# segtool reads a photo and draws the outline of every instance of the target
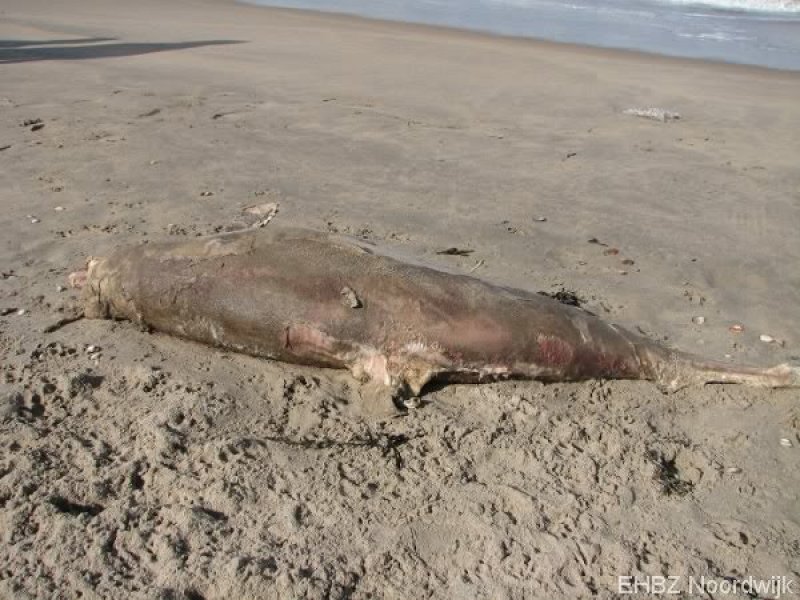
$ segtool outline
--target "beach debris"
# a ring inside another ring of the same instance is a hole
[[[460,256],[468,256],[475,251],[471,249],[462,249],[455,247],[451,247],[436,252],[437,255]]]
[[[625,265],[634,265],[635,263],[635,261],[631,259],[624,259],[620,262]]]
[[[158,108],[154,108],[154,109],[138,115],[138,118],[144,118],[154,116],[160,113],[162,109]]]
[[[84,351],[88,356],[89,359],[95,362],[100,358],[102,349],[98,346],[93,344],[85,347]]]
[[[27,313],[26,309],[22,308],[21,308],[16,311],[16,315],[18,316],[22,316],[26,314]]]
[[[8,149],[12,147],[11,143],[6,145],[4,145],[0,146],[0,151],[3,151]]]
[[[568,152],[565,156],[565,160],[569,159],[573,157],[577,156],[578,153],[576,152]]]
[[[199,195],[202,197],[209,197],[214,195],[213,192],[209,191],[204,191]]]
[[[74,310],[69,314],[51,323],[43,328],[43,333],[51,333],[60,329],[67,325],[78,321],[84,318],[84,314],[82,310]]]
[[[33,224],[36,224],[40,222],[40,220],[36,217],[33,215],[26,215],[27,218],[31,220],[29,221]]]
[[[66,290],[67,288],[64,286],[59,284],[59,285],[56,286],[56,291],[58,292],[62,292]]]
[[[186,235],[187,233],[185,228],[173,223],[169,223],[167,226],[167,231],[168,235]]]
[[[402,403],[405,408],[411,410],[417,409],[421,407],[422,403],[421,399],[418,397],[411,397],[403,399]]]
[[[761,342],[768,343],[773,343],[775,342],[775,338],[769,335],[765,334],[761,334],[759,338]]]
[[[59,212],[61,212],[65,210],[65,208],[64,207],[59,205],[59,206],[54,207],[54,211]]]
[[[547,217],[541,216],[537,217],[535,217],[534,220],[538,222],[547,222]]]
[[[510,221],[508,220],[504,220],[500,222],[500,225],[504,227],[508,233],[515,234],[519,232],[518,228],[512,225]]]
[[[271,222],[277,214],[279,210],[279,203],[263,203],[263,204],[248,206],[241,210],[243,214],[257,217],[257,221],[249,225],[253,228],[262,228]]]
[[[695,316],[693,317],[692,318],[692,323],[696,324],[697,325],[703,325],[705,322],[705,317],[701,316]]]
[[[0,310],[0,317],[7,316],[13,313],[16,313],[19,309],[15,307],[9,307],[1,309]]]
[[[780,445],[784,447],[790,448],[794,446],[791,440],[787,438],[781,438],[780,441]]]
[[[738,467],[728,467],[726,470],[727,473],[732,474],[740,474],[742,471],[742,469]]]
[[[345,285],[340,292],[341,295],[346,306],[354,309],[359,308],[363,306],[360,300],[353,289]]]
[[[585,301],[585,299],[581,297],[574,291],[562,287],[561,289],[555,292],[548,292],[540,291],[539,294],[554,299],[563,304],[580,308]]]
[[[732,333],[742,333],[744,330],[744,326],[740,324],[734,324],[729,327],[729,331]]]
[[[477,270],[483,266],[485,265],[485,263],[484,259],[480,259],[468,272],[471,273]]]
[[[149,163],[149,165],[153,166],[159,164],[159,161],[157,160],[150,160]]]
[[[45,124],[43,123],[36,123],[38,124],[35,124],[31,127],[31,131],[34,132],[38,131],[45,127]]]
[[[608,245],[608,244],[601,242],[598,238],[594,237],[593,237],[588,240],[587,239],[587,243],[599,245],[605,247],[609,246]]]
[[[219,112],[212,115],[211,119],[213,120],[217,120],[223,117],[236,114],[237,112],[241,112],[242,111],[237,111],[233,111]]]
[[[34,118],[36,119],[27,119],[22,122],[20,126],[25,127],[33,126],[36,125],[41,124],[43,123],[42,119],[38,118]]]
[[[666,122],[672,120],[677,120],[681,118],[679,113],[663,109],[661,108],[652,107],[648,108],[630,108],[623,111],[624,114],[662,122]]]
[[[615,248],[607,248],[603,253],[604,255],[609,256],[614,256],[619,254],[620,253],[619,249]]]

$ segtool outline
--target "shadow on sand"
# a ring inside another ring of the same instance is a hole
[[[133,56],[158,52],[196,48],[206,46],[244,43],[237,40],[211,40],[171,43],[130,43],[124,42],[112,43],[114,38],[86,38],[69,40],[0,40],[0,64],[10,64],[49,60],[79,60]]]
[[[29,46],[69,45],[72,44],[86,44],[113,41],[115,41],[115,38],[79,38],[77,39],[43,40],[0,40],[0,50],[11,48],[19,48]]]

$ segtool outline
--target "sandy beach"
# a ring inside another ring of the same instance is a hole
[[[648,382],[537,383],[434,386],[408,415],[387,415],[369,405],[349,373],[258,360],[139,330],[131,323],[84,320],[44,333],[70,309],[78,293],[65,287],[68,273],[122,245],[220,232],[249,204],[280,203],[275,223],[361,236],[417,260],[522,289],[576,292],[599,317],[713,359],[768,365],[800,361],[800,73],[694,61],[207,0],[73,1],[5,0],[0,7],[0,399],[0,598],[286,598],[617,598],[621,576],[676,576],[685,592],[691,575],[719,581],[786,576],[800,595],[800,393],[714,385],[665,395]],[[663,122],[627,115],[626,109],[651,107],[677,112],[681,118]],[[449,247],[472,250],[465,257],[436,254]]]

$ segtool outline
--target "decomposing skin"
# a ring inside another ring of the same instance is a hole
[[[395,393],[417,395],[430,380],[479,381],[509,378],[568,381],[598,378],[651,380],[669,391],[691,384],[742,383],[768,387],[800,387],[800,369],[787,365],[764,369],[708,361],[662,346],[583,311],[538,294],[496,286],[474,278],[398,261],[364,241],[301,229],[272,227],[175,242],[153,243],[120,250],[105,259],[91,259],[83,286],[86,317],[127,319],[159,331],[219,347],[285,362],[348,369],[360,380],[376,382]]]

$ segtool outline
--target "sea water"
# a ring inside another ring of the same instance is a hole
[[[445,26],[603,47],[630,49],[666,55],[716,60],[800,71],[800,0],[444,0],[248,0],[258,4],[345,13],[374,18]]]

